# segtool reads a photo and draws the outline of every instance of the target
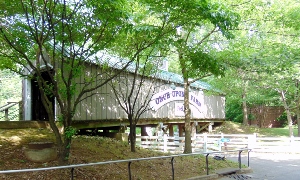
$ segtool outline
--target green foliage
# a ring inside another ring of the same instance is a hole
[[[238,100],[232,101],[234,100],[229,101],[227,100],[225,108],[226,115],[226,119],[234,122],[242,123],[243,121],[243,112],[241,106],[241,102]]]
[[[189,71],[189,77],[199,77],[204,76],[207,74],[213,74],[217,76],[222,75],[224,75],[224,67],[222,67],[222,64],[212,55],[205,52],[204,53],[201,49],[199,50],[194,51],[192,50],[188,51],[186,55],[190,62],[191,61],[190,69],[194,71]]]
[[[275,119],[281,123],[284,128],[287,124],[288,125],[287,115],[285,111],[284,113],[277,118]]]
[[[247,102],[248,107],[258,104],[282,106],[280,94],[277,92],[285,92],[286,101],[290,109],[294,109],[299,97],[297,93],[299,90],[294,81],[299,78],[299,41],[297,28],[299,27],[298,15],[299,3],[290,0],[278,1],[256,1],[247,2],[236,0],[226,2],[232,6],[232,10],[240,14],[241,22],[237,31],[232,32],[236,37],[235,39],[224,41],[218,44],[221,51],[217,54],[221,54],[225,60],[223,66],[225,69],[225,77],[221,78],[212,78],[208,81],[226,94],[226,116],[235,121],[240,121],[242,117],[241,110],[242,106],[239,106],[238,100]]]
[[[73,126],[68,126],[65,131],[64,134],[67,139],[71,139],[73,135],[75,135],[77,131],[77,129],[72,127]]]
[[[22,86],[21,79],[16,73],[11,72],[8,70],[0,70],[0,107],[5,105],[9,102],[17,102],[21,101],[21,93],[22,91],[21,84]],[[9,115],[8,116],[9,120],[19,120],[19,104],[14,105],[16,106],[11,107],[8,111]],[[4,112],[0,112],[0,120],[4,120]]]

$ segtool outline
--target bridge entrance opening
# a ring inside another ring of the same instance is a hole
[[[31,80],[32,100],[32,118],[33,120],[48,121],[49,119],[49,117],[45,107],[44,106],[42,102],[42,95],[39,89],[38,83],[36,77],[36,76]],[[51,82],[51,79],[49,73],[51,74],[54,72],[52,71],[44,71],[46,72],[42,72],[42,78],[47,82]],[[53,108],[54,111],[54,104],[55,106],[54,99],[55,101],[54,96],[48,96],[48,99],[52,102]]]

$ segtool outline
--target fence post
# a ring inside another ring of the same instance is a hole
[[[19,105],[18,103],[19,107],[19,119],[20,121],[23,120],[23,101],[19,101]]]
[[[8,114],[8,109],[9,108],[5,109],[5,121],[9,121]]]
[[[204,140],[203,145],[203,152],[207,152],[207,134],[204,134],[203,139]]]
[[[253,136],[255,135],[247,135],[248,141],[248,143],[247,148],[251,148],[252,146]]]
[[[256,133],[252,134],[254,135],[248,135],[248,148],[251,149],[253,148],[256,142]]]
[[[221,141],[224,137],[224,135],[225,134],[221,133],[221,138],[219,139],[218,146],[219,151],[222,151],[222,146],[225,144],[223,143],[225,142]]]
[[[168,139],[167,134],[164,134],[164,152],[167,152],[167,143]]]
[[[218,141],[218,151],[222,151],[222,142],[220,138]]]
[[[294,144],[294,136],[291,136],[290,139],[290,146],[293,146]]]

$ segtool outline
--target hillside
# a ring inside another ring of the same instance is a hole
[[[288,127],[280,128],[260,128],[252,126],[243,126],[242,124],[229,121],[225,121],[221,126],[217,127],[213,130],[213,133],[219,134],[217,133],[232,134],[251,134],[256,133],[258,137],[259,136],[278,137],[287,137],[289,136],[289,132]],[[294,128],[294,135],[295,137],[298,133],[298,128],[296,125]]]
[[[167,154],[142,149],[138,149],[136,153],[132,153],[128,144],[107,138],[84,136],[78,136],[74,138],[71,148],[70,164],[81,164],[105,161],[148,157],[161,156]],[[46,129],[28,129],[8,130],[0,129],[0,170],[49,167],[58,165],[56,161],[45,163],[36,163],[28,161],[24,155],[22,148],[30,142],[38,142],[53,141],[54,137],[50,130]],[[172,175],[170,159],[157,159],[157,160],[133,162],[131,166],[132,179],[172,179]],[[128,179],[127,163],[93,166],[82,168],[75,168],[74,173],[76,179],[102,179]],[[174,158],[175,179],[184,179],[206,174],[205,156],[199,156]],[[53,170],[33,172],[13,174],[0,174],[0,179],[41,179],[45,180],[62,179],[70,179],[70,169],[63,169],[61,170]],[[217,169],[225,167],[238,167],[238,165],[229,161],[218,161],[210,158],[209,165],[211,174]]]
[[[259,128],[251,126],[243,126],[242,124],[233,122],[231,121],[226,121],[220,126],[216,127],[212,132],[218,134],[216,133],[233,134],[246,134],[259,133]]]

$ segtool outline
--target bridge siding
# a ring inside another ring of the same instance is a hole
[[[100,95],[96,95],[92,96],[81,102],[76,111],[74,119],[77,120],[89,120],[116,119],[127,119],[127,115],[120,106],[117,101],[112,89],[109,84],[107,84],[97,90],[95,90],[94,93],[100,93]],[[191,104],[191,117],[197,119],[204,119],[225,118],[225,97],[221,96],[208,96],[204,95],[204,103],[202,107],[202,113],[199,113],[195,107]],[[169,103],[168,103],[156,111],[151,110],[144,113],[140,118],[177,118],[175,115],[175,103],[184,101],[174,101]],[[160,80],[155,81],[155,87],[159,87],[155,93],[165,90],[170,88],[170,83]],[[142,89],[143,94],[139,95],[139,99],[143,100],[143,99],[147,94],[147,88],[151,86],[151,79],[147,79],[145,87],[147,87],[143,91]],[[124,81],[130,81],[134,77],[128,73],[122,73],[121,76],[126,77]],[[193,89],[193,93],[197,95],[202,92],[197,89]],[[100,69],[92,68],[91,73],[97,73],[93,71],[99,70]],[[129,83],[131,82],[124,82]]]
[[[105,84],[105,85],[90,93],[95,93],[95,95],[87,98],[80,103],[77,107],[75,113],[74,120],[78,121],[91,120],[123,119],[127,119],[127,115],[118,103],[109,84]],[[191,119],[225,119],[225,96],[220,96],[214,95],[208,96],[204,94],[204,103],[202,109],[203,113],[198,113],[197,109],[191,104]],[[143,119],[160,119],[165,118],[172,119],[176,118],[179,119],[183,119],[183,117],[175,117],[175,103],[179,102],[183,103],[183,101],[174,101],[169,103],[168,103],[156,111],[151,110],[144,113],[141,117]],[[86,70],[85,74],[78,78],[77,84],[78,84],[77,88],[80,89],[84,86],[82,82],[84,78],[89,77],[94,74],[101,74],[101,69],[99,66],[91,64],[86,64]],[[162,91],[166,89],[170,89],[171,82],[166,80],[156,79],[155,82],[155,87],[158,87],[155,92],[156,93]],[[123,72],[118,78],[129,84],[133,76],[132,74],[127,72]],[[152,79],[148,78],[146,82],[143,90],[141,91],[145,94],[141,94],[139,98],[142,102],[145,99],[147,88],[149,88]],[[106,75],[102,74],[103,75],[99,76],[95,83],[101,83],[106,79]],[[191,87],[193,93],[197,95],[197,94],[202,93],[202,90]],[[59,107],[56,104],[56,115],[57,117],[60,113]],[[32,109],[26,107],[25,109],[25,113],[29,113],[27,111]],[[27,91],[22,92],[24,93],[29,92],[27,85],[25,88]],[[178,87],[182,87],[182,84],[174,84]],[[23,93],[23,97],[29,97],[32,95],[24,95]],[[27,98],[26,105],[29,105]],[[121,87],[125,90],[126,87]],[[30,118],[25,120],[31,120]],[[87,96],[91,94],[87,94]]]

